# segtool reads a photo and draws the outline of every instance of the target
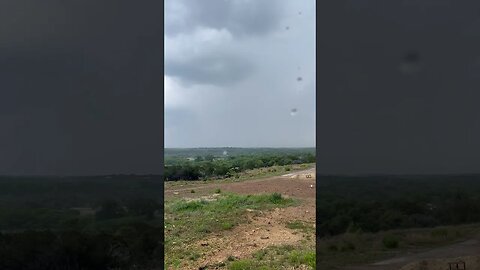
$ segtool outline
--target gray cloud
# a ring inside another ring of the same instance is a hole
[[[314,0],[294,1],[273,0],[269,1],[205,1],[205,7],[203,2],[170,0],[166,3],[174,12],[166,15],[165,84],[165,147],[198,147],[221,146],[258,147],[310,147],[315,145],[315,21]],[[290,115],[292,108],[297,108],[297,115]],[[296,81],[299,76],[303,77],[303,81]]]
[[[166,14],[167,18],[165,26],[165,33],[168,35],[174,35],[180,33],[193,31],[195,26],[202,26],[217,29],[226,29],[235,35],[242,36],[263,35],[275,29],[278,25],[279,21],[282,17],[283,7],[282,1],[230,0],[208,0],[204,1],[186,0],[179,0],[175,1],[166,1]],[[184,16],[168,19],[169,13],[176,11]]]
[[[201,56],[185,60],[169,59],[165,62],[165,74],[171,76],[180,78],[184,82],[188,84],[201,84],[226,85],[240,81],[245,78],[254,71],[254,67],[250,61],[237,55],[231,54],[212,53],[211,55],[201,55]]]
[[[246,55],[242,55],[241,48],[237,46],[242,42],[242,38],[259,38],[279,29],[278,25],[282,17],[283,1],[265,1],[235,0],[231,1],[219,0],[196,1],[185,0],[181,1],[167,1],[166,6],[165,33],[166,31],[165,70],[166,75],[177,77],[187,84],[197,83],[223,86],[241,81],[254,71],[254,61]]]

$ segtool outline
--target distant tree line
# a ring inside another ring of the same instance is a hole
[[[163,249],[161,240],[163,232],[160,218],[156,218],[156,211],[160,210],[162,202],[151,199],[138,198],[131,200],[123,201],[107,199],[97,203],[93,214],[83,215],[72,210],[64,211],[43,208],[17,209],[0,209],[0,269],[50,269],[54,270],[69,269],[160,269],[164,263],[158,260]]]
[[[18,270],[49,269],[53,270],[70,269],[160,269],[164,263],[159,260],[162,250],[161,237],[164,232],[161,228],[139,223],[123,226],[112,232],[89,232],[76,230],[60,231],[47,230],[43,231],[26,231],[11,233],[0,233],[0,269]]]
[[[189,160],[185,158],[167,158],[165,164],[165,181],[190,180],[197,180],[211,178],[221,178],[232,177],[238,173],[248,170],[265,167],[307,163],[315,163],[315,155],[308,153],[303,154],[273,155],[254,155],[242,156],[220,157],[215,157],[212,155],[198,156]]]
[[[320,237],[358,231],[365,232],[375,232],[393,229],[428,227],[444,225],[453,225],[480,222],[480,176],[465,178],[452,176],[451,178],[430,178],[420,177],[416,179],[388,179],[388,177],[359,178],[351,177],[326,177],[317,179],[318,183],[319,200],[316,208],[319,227]]]
[[[168,158],[173,157],[183,157],[183,158],[195,156],[216,156],[223,155],[224,151],[227,152],[229,156],[237,156],[244,155],[242,156],[263,155],[290,155],[288,154],[297,155],[307,153],[313,154],[317,151],[314,147],[298,148],[247,148],[225,147],[221,147],[217,148],[164,148],[164,156]]]

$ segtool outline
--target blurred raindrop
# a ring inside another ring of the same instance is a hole
[[[297,77],[297,81],[302,81],[304,79],[301,77]]]
[[[291,109],[290,114],[291,116],[295,116],[297,114],[297,110],[298,109],[295,108]]]
[[[302,12],[300,11],[297,13],[300,15],[302,15]]]
[[[404,57],[402,62],[400,65],[400,71],[406,74],[416,73],[416,72],[420,71],[421,67],[420,66],[420,57],[418,52],[414,51],[409,51]]]
[[[289,26],[286,26],[285,29],[288,30],[290,29]]]

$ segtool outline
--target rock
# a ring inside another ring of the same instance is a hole
[[[201,246],[207,246],[210,245],[206,242],[203,242],[202,241]]]
[[[310,185],[310,188],[313,188],[313,185]]]
[[[174,195],[178,195],[180,193],[178,192],[173,192]]]
[[[269,237],[267,236],[262,236],[259,238],[264,239],[269,239]]]

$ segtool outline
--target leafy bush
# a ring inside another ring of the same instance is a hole
[[[282,195],[280,193],[276,193],[276,192],[271,195],[270,194],[269,200],[274,204],[278,204],[282,202],[283,200]]]

